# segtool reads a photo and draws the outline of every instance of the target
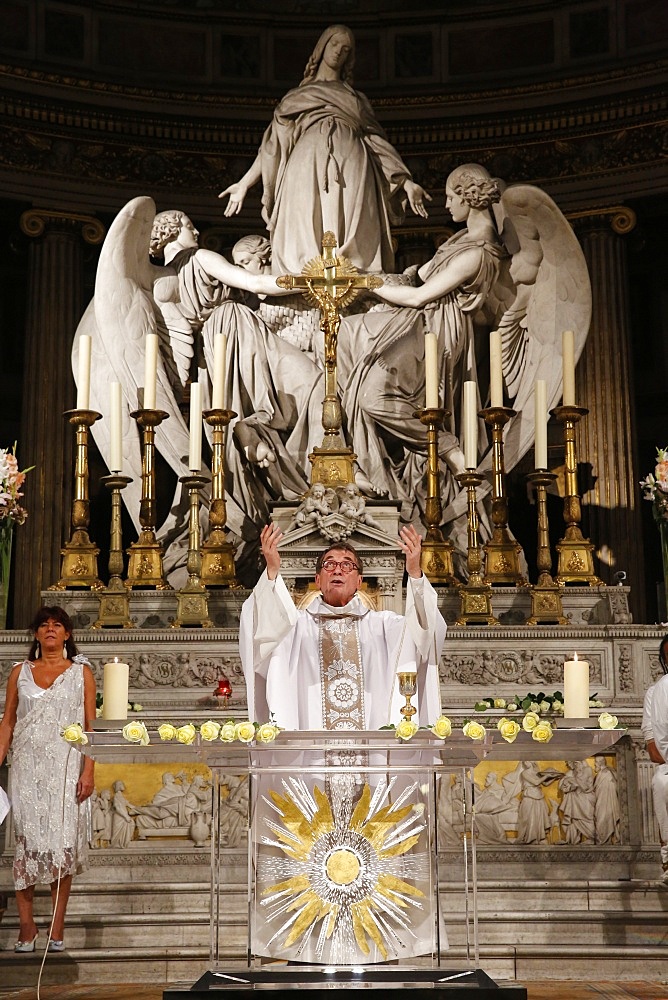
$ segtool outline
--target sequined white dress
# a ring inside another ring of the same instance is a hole
[[[24,889],[31,885],[54,882],[58,877],[59,867],[61,876],[80,873],[86,865],[88,844],[90,837],[90,799],[79,805],[76,801],[76,787],[81,772],[82,758],[79,752],[64,741],[59,733],[66,725],[76,722],[84,723],[84,666],[88,661],[81,655],[75,657],[70,667],[46,690],[35,684],[30,661],[23,662],[18,679],[18,709],[12,744],[12,763],[10,769],[10,797],[12,804],[15,839],[15,853],[13,869],[15,889]]]

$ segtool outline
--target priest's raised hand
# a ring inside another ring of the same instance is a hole
[[[271,523],[264,526],[260,534],[260,543],[262,553],[265,559],[268,580],[274,581],[280,572],[281,560],[278,545],[283,536],[283,532],[277,524]]]

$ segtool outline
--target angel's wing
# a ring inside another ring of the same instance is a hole
[[[501,237],[512,258],[505,286],[497,290],[500,300],[505,299],[505,308],[498,324],[502,334],[503,370],[511,402],[518,415],[509,426],[505,442],[505,464],[509,471],[531,447],[535,436],[534,391],[536,379],[546,380],[548,410],[556,405],[562,393],[562,368],[561,343],[562,331],[572,329],[575,334],[575,358],[580,356],[588,333],[591,316],[591,288],[584,254],[570,225],[551,198],[540,189],[529,185],[511,185],[504,191],[500,203],[494,207]],[[514,293],[508,300],[507,287],[514,288]]]
[[[123,416],[124,472],[134,480],[123,492],[124,499],[137,528],[141,485],[141,454],[139,433],[135,422],[128,414],[139,407],[139,390],[144,380],[145,337],[148,332],[158,333],[162,346],[168,337],[153,295],[153,282],[166,271],[151,264],[149,258],[149,242],[156,206],[150,197],[138,197],[129,202],[112,223],[102,249],[97,271],[94,297],[77,329],[73,350],[73,367],[76,378],[79,335],[86,332],[92,334],[90,406],[104,414],[109,412],[109,382],[120,381],[125,404]],[[187,473],[188,429],[178,407],[164,360],[161,356],[158,361],[156,407],[169,413],[169,419],[161,424],[156,430],[156,447],[179,477]],[[108,465],[110,458],[110,423],[103,419],[92,426],[93,433],[102,457]]]

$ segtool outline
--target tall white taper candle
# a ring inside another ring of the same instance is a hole
[[[574,331],[570,330],[565,330],[562,334],[562,353],[563,381],[562,404],[565,406],[571,406],[575,405],[575,370],[574,347]]]
[[[535,469],[547,469],[547,417],[546,384],[545,380],[537,380],[535,383]]]
[[[491,407],[503,407],[502,347],[501,330],[494,330],[490,332],[490,403]]]
[[[145,358],[143,407],[146,409],[156,409],[156,404],[157,361],[158,357],[158,335],[148,333],[145,339]]]
[[[227,335],[224,333],[217,333],[214,338],[213,384],[211,405],[213,409],[225,409],[225,404],[226,354],[227,350]]]
[[[111,382],[110,387],[110,469],[112,473],[120,473],[122,469],[123,458],[122,439],[122,391],[120,382]]]
[[[439,385],[437,351],[437,334],[428,332],[425,335],[425,341],[424,345],[425,353],[425,379],[426,385],[425,404],[426,408],[437,408],[439,405]]]
[[[103,670],[103,695],[102,718],[109,720],[121,720],[127,718],[128,695],[129,689],[129,664],[121,662],[116,659],[105,664]]]
[[[90,403],[90,379],[91,357],[91,335],[81,335],[79,338],[78,349],[78,373],[76,410],[85,410],[89,409]]]
[[[578,660],[577,653],[574,653],[574,659],[564,662],[564,718],[580,719],[589,717],[589,662],[584,660]]]
[[[196,382],[191,384],[190,389],[189,447],[189,471],[198,473],[201,469],[202,435],[202,420],[201,387],[200,383]]]
[[[464,446],[465,468],[474,470],[477,466],[477,439],[478,435],[476,383],[472,381],[465,381],[464,386],[464,417],[463,421],[464,433]]]

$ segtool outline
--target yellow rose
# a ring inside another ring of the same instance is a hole
[[[222,725],[219,736],[220,740],[224,742],[233,742],[236,738],[236,727],[234,722],[228,721]]]
[[[536,712],[530,711],[525,714],[525,715],[522,721],[522,727],[527,732],[532,732],[540,722],[540,717]]]
[[[612,730],[618,725],[618,718],[610,713],[605,712],[600,714],[598,719],[599,727],[604,730]]]
[[[450,719],[442,715],[435,722],[431,729],[432,733],[439,738],[444,739],[448,738],[451,734],[452,730]]]
[[[403,719],[396,728],[395,733],[396,737],[405,741],[409,740],[417,733],[419,728],[418,724],[409,719]]]
[[[498,709],[502,709],[506,708],[506,700],[503,698],[495,698],[494,701],[494,708]]]
[[[485,728],[480,723],[469,721],[463,727],[463,734],[473,740],[482,740],[485,736]]]
[[[265,723],[258,728],[256,734],[256,739],[263,743],[268,743],[273,742],[280,731],[280,728],[270,723]]]
[[[86,734],[83,730],[81,724],[77,723],[67,726],[62,732],[63,739],[72,744],[79,744],[83,745],[88,743],[88,738]]]
[[[235,737],[242,742],[247,743],[251,742],[255,737],[255,724],[249,721],[245,721],[236,725],[235,730]]]
[[[548,720],[543,720],[536,725],[532,731],[532,738],[541,743],[547,743],[552,739],[553,733],[552,726]]]
[[[185,745],[191,745],[194,741],[197,732],[194,726],[189,723],[176,729],[176,739],[181,743]]]
[[[127,741],[140,744],[144,746],[150,744],[149,735],[143,722],[132,721],[126,724],[122,731],[122,735]]]
[[[208,741],[212,741],[217,739],[219,735],[221,727],[219,723],[209,720],[200,726],[200,735],[203,740]]]
[[[163,724],[158,727],[158,733],[162,741],[169,741],[175,739],[176,735],[176,729],[173,725],[169,724]]]
[[[497,727],[503,739],[510,743],[514,742],[519,732],[521,731],[520,726],[517,721],[504,718],[499,721]]]

